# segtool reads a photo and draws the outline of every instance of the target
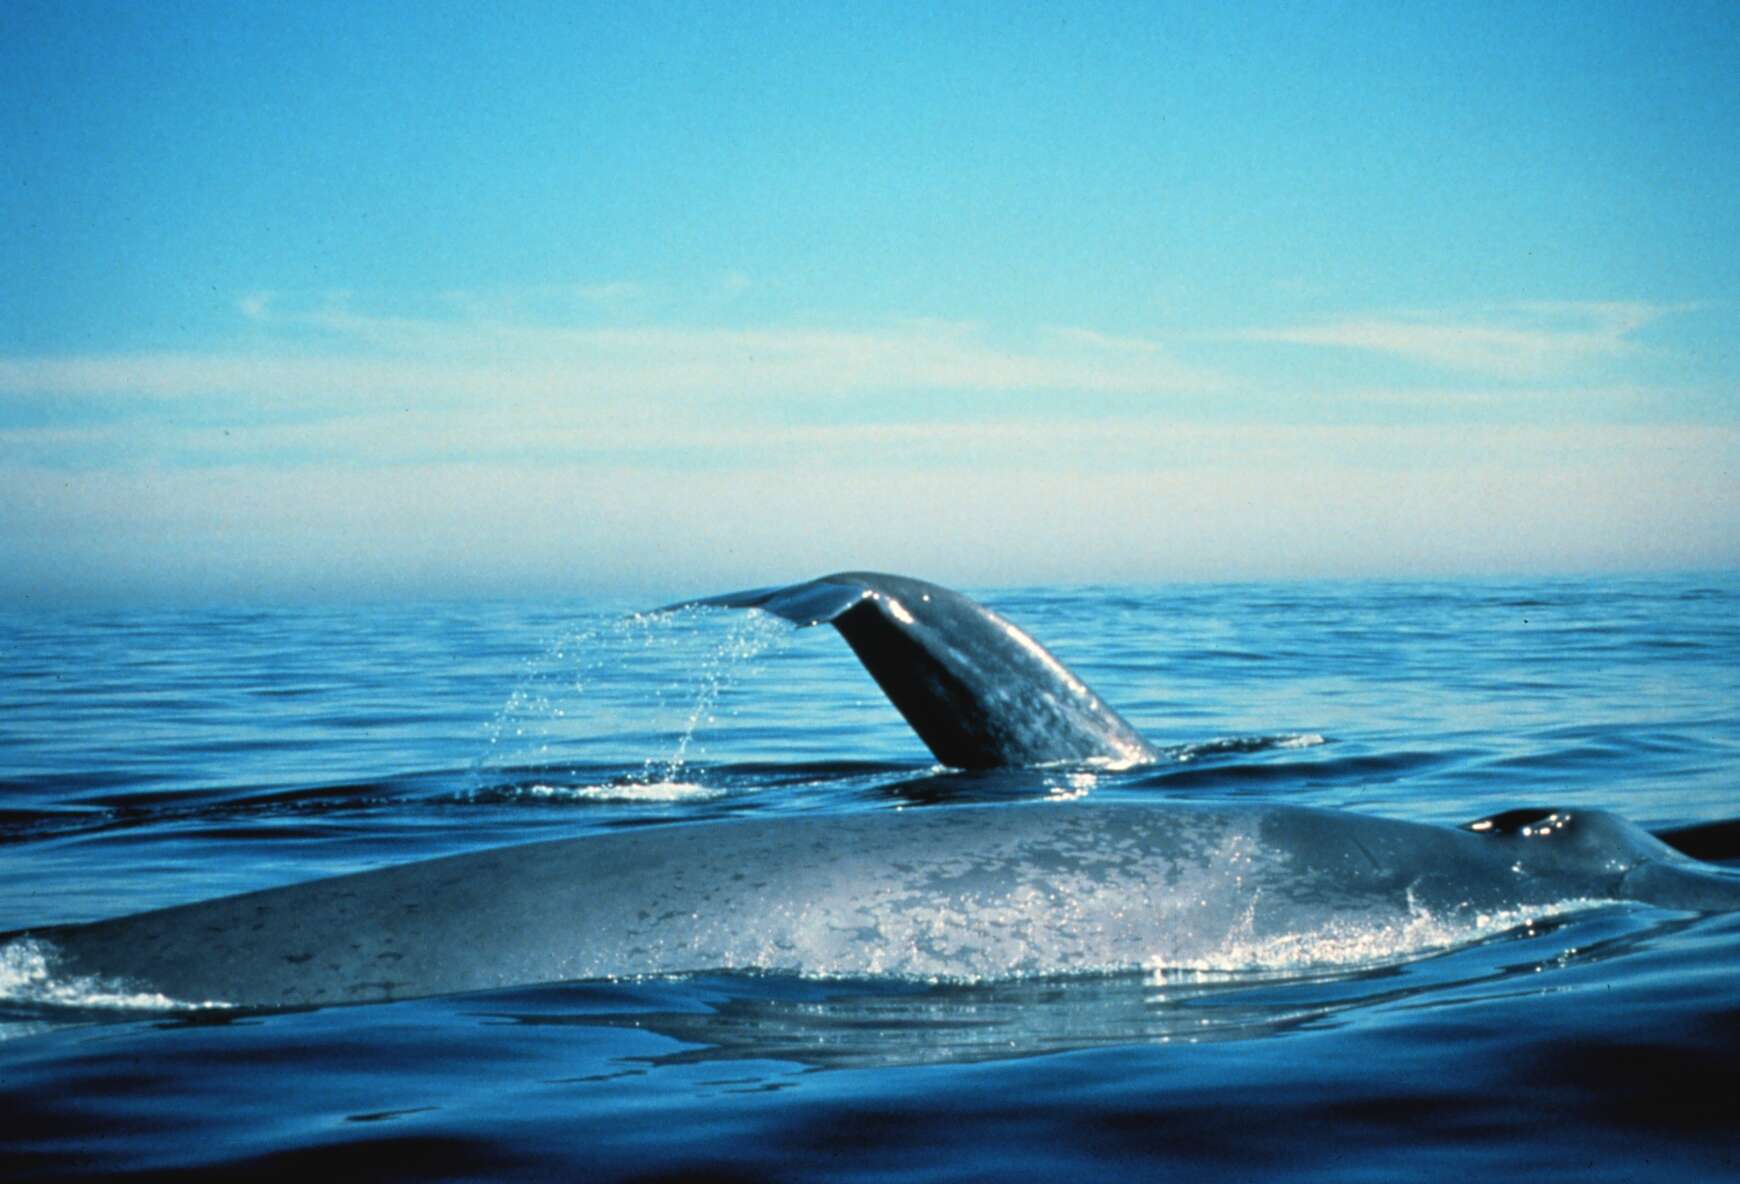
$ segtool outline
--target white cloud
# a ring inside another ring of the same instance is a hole
[[[899,474],[971,466],[986,473],[1052,471],[1077,475],[1109,471],[1307,471],[1315,467],[1394,472],[1508,467],[1520,474],[1596,462],[1619,471],[1645,463],[1666,469],[1677,457],[1698,458],[1713,470],[1716,458],[1740,456],[1740,428],[1675,425],[1581,424],[1290,425],[1189,421],[1157,416],[1080,418],[1043,415],[995,420],[800,423],[669,413],[660,407],[627,405],[604,410],[572,409],[530,414],[509,409],[375,411],[314,421],[218,427],[127,423],[0,429],[0,445],[14,454],[133,455],[206,467],[247,461],[263,468],[304,468],[333,463],[366,466],[520,463],[529,466],[572,464],[737,471],[792,465]]]
[[[519,399],[637,397],[651,395],[721,394],[747,398],[770,395],[829,396],[891,390],[974,391],[1032,390],[1145,393],[1211,389],[1218,377],[1178,361],[1158,348],[1131,351],[1080,338],[1042,337],[1019,345],[996,345],[974,327],[937,322],[909,322],[876,329],[826,328],[551,327],[520,322],[372,315],[331,304],[297,319],[298,328],[312,335],[276,352],[161,353],[0,359],[0,394],[330,396]]]
[[[438,298],[439,316],[373,311],[340,293],[296,311],[274,292],[252,292],[238,302],[244,317],[271,336],[245,349],[0,358],[0,396],[220,396],[265,403],[323,401],[362,406],[376,401],[441,407],[459,403],[566,404],[697,396],[827,399],[883,392],[1037,392],[1154,395],[1217,392],[1251,384],[1181,359],[1166,339],[1110,334],[1084,326],[1049,326],[1024,335],[996,337],[968,322],[905,320],[870,326],[782,325],[755,327],[585,323],[574,303],[633,299],[635,284],[526,289],[500,297],[455,291]],[[1637,331],[1675,309],[1650,303],[1562,303],[1513,304],[1470,314],[1384,314],[1194,338],[1329,347],[1380,354],[1507,381],[1589,379],[1589,366],[1638,354]],[[1272,369],[1272,361],[1254,356],[1243,368],[1252,376]]]
[[[1537,379],[1556,375],[1592,362],[1608,361],[1638,352],[1635,332],[1679,307],[1634,302],[1536,302],[1493,307],[1476,313],[1417,312],[1343,318],[1316,324],[1247,330],[1231,335],[1237,339],[1378,352],[1437,367],[1510,379]]]
[[[431,315],[381,314],[343,297],[297,312],[264,291],[239,305],[270,349],[0,359],[0,400],[89,399],[110,421],[67,415],[0,428],[0,503],[14,510],[0,531],[0,583],[183,580],[196,587],[314,581],[513,589],[514,583],[749,582],[847,565],[907,568],[946,579],[1118,579],[1740,562],[1730,523],[1740,514],[1740,427],[1568,423],[1591,399],[1646,403],[1650,390],[1574,374],[1524,389],[1515,378],[1630,355],[1639,330],[1670,310],[1645,304],[1511,306],[1458,317],[1382,316],[1238,335],[1395,354],[1507,380],[1425,390],[1328,390],[1284,404],[1308,424],[1213,420],[1266,405],[1254,378],[1241,383],[1180,361],[1166,339],[1055,325],[1009,339],[972,324],[911,320],[867,326],[704,327],[538,320],[524,305],[437,299]],[[1429,424],[1329,423],[1330,413],[1394,420],[1412,404],[1461,408]],[[1554,423],[1472,423],[1484,405]],[[1045,392],[1043,400],[949,399],[948,395]],[[107,395],[156,400],[135,415]],[[1079,393],[1119,396],[1082,413]]]
[[[585,302],[596,305],[615,306],[640,298],[645,292],[640,284],[628,281],[613,281],[604,283],[578,285],[573,290],[576,295]]]
[[[0,468],[0,502],[18,510],[0,545],[11,589],[78,592],[84,585],[273,594],[286,589],[526,591],[572,588],[656,589],[667,597],[860,565],[906,570],[947,581],[1064,580],[1479,572],[1736,563],[1740,555],[1730,524],[1740,514],[1739,429],[1652,428],[1474,429],[1275,427],[1043,423],[984,432],[961,424],[946,430],[931,464],[893,465],[913,438],[897,427],[857,442],[866,460],[853,466],[796,445],[723,469],[622,461],[583,465],[507,459],[377,466],[138,468],[68,472],[22,466]],[[1154,452],[1159,463],[1106,463],[1120,440],[1125,461]],[[802,436],[848,449],[851,436]],[[973,460],[974,440],[1003,464]],[[1415,453],[1419,464],[1381,463]]]
[[[1064,341],[1100,350],[1146,354],[1159,354],[1165,349],[1160,343],[1147,339],[1116,336],[1085,328],[1060,326],[1049,330],[1055,337]]]

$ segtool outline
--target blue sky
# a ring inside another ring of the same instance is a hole
[[[970,583],[1589,571],[1740,566],[1740,10],[1731,5],[842,5],[33,4],[0,7],[0,261],[0,598],[38,604],[76,598],[620,592],[675,595],[869,566]]]

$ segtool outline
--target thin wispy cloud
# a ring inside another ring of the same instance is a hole
[[[1423,365],[1505,379],[1533,380],[1560,375],[1594,363],[1610,362],[1639,352],[1638,332],[1655,321],[1684,307],[1634,302],[1520,302],[1470,313],[1414,312],[1345,317],[1317,323],[1241,331],[1235,339],[1373,352],[1390,355]]]
[[[1082,330],[1034,334],[1015,342],[999,342],[975,325],[931,320],[894,322],[875,328],[797,327],[725,328],[676,325],[577,326],[506,317],[474,309],[466,316],[417,316],[359,311],[341,302],[297,313],[283,312],[266,293],[243,299],[241,309],[252,322],[278,329],[278,338],[248,349],[0,359],[0,394],[173,396],[242,393],[260,397],[349,396],[359,399],[406,396],[508,400],[698,394],[828,396],[880,391],[1026,391],[1155,393],[1211,390],[1223,380],[1210,370],[1184,363],[1156,344],[1133,350],[1128,343]]]
[[[1134,579],[1581,567],[1594,560],[1677,564],[1734,552],[1728,524],[1740,510],[1740,489],[1728,474],[1737,432],[1690,428],[1465,430],[1146,424],[1035,424],[804,431],[783,447],[758,439],[730,465],[696,465],[683,453],[661,468],[634,457],[587,463],[540,463],[536,452],[475,459],[387,458],[399,463],[147,465],[69,473],[29,465],[0,467],[0,504],[27,508],[37,529],[13,537],[10,570],[133,583],[163,579],[165,545],[186,553],[172,575],[192,587],[248,589],[293,562],[301,586],[411,588],[441,572],[488,589],[569,586],[576,578],[665,586],[863,566],[918,569],[941,578],[1080,580],[1082,547],[1104,557],[1095,578]],[[1019,546],[1002,555],[983,538],[988,523],[1019,537]],[[454,575],[453,556],[464,555],[469,575]],[[684,559],[676,574],[664,562],[672,553]]]
[[[1533,471],[1565,464],[1596,465],[1614,472],[1646,455],[1657,470],[1699,463],[1714,473],[1718,459],[1740,452],[1740,428],[1699,425],[1447,423],[1431,424],[1283,424],[1192,420],[1163,415],[1076,418],[1048,413],[953,421],[907,418],[875,423],[785,423],[778,417],[672,415],[655,405],[557,409],[533,416],[503,408],[378,410],[311,420],[231,426],[140,422],[0,428],[0,446],[17,458],[104,457],[143,452],[161,462],[193,467],[251,464],[274,469],[338,464],[368,467],[419,464],[625,465],[653,469],[749,470],[790,464],[898,473],[970,464],[981,471],[1088,473],[1117,470],[1303,471],[1330,465],[1382,471],[1512,466]]]
[[[448,570],[456,553],[491,579],[560,582],[568,565],[642,546],[727,569],[751,556],[797,567],[914,566],[945,576],[991,522],[1019,535],[1023,578],[1069,575],[1066,557],[1093,550],[1107,578],[1179,571],[1170,555],[1192,552],[1198,573],[1354,570],[1360,562],[1454,569],[1534,560],[1569,566],[1619,555],[1671,562],[1722,551],[1722,526],[1740,500],[1731,472],[1740,426],[1711,422],[1641,423],[1631,412],[1661,393],[1617,364],[1648,353],[1639,336],[1673,308],[1639,303],[1506,305],[1455,315],[1344,316],[1314,326],[1218,334],[1052,322],[1014,331],[971,321],[886,317],[853,324],[770,318],[726,323],[601,312],[575,284],[492,293],[436,292],[394,302],[338,292],[311,299],[261,289],[238,296],[228,343],[201,350],[0,357],[0,496],[31,524],[10,543],[18,570],[64,570],[74,584],[100,571],[149,573],[165,538],[185,552],[225,557],[195,581],[247,580],[290,565],[337,584]],[[1457,372],[1428,386],[1314,372],[1272,348],[1277,341],[1406,357]],[[1682,505],[1703,507],[1694,524],[1680,523]],[[961,570],[993,579],[975,558]]]
[[[1204,394],[1272,382],[1274,366],[1257,351],[1276,343],[1383,355],[1500,383],[1613,382],[1601,369],[1648,352],[1637,337],[1649,325],[1688,306],[1635,302],[1543,302],[1497,306],[1470,313],[1415,312],[1342,316],[1307,325],[1137,337],[1078,325],[1047,325],[1022,334],[993,334],[974,322],[892,318],[869,326],[775,323],[731,327],[646,319],[600,324],[576,310],[599,300],[632,299],[639,287],[628,284],[553,285],[502,293],[439,293],[422,302],[435,311],[407,312],[369,308],[343,293],[300,308],[273,291],[247,292],[234,306],[253,333],[246,343],[204,350],[0,357],[0,396],[232,396],[265,402],[302,400],[532,403],[695,396],[831,398],[878,392],[1040,392],[1137,395]],[[1244,358],[1220,355],[1213,367],[1188,360],[1191,347],[1206,342],[1250,345]]]
[[[1059,326],[1049,330],[1058,340],[1098,350],[1153,355],[1164,353],[1166,347],[1153,339],[1119,336],[1077,326]]]

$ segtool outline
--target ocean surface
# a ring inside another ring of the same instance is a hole
[[[1221,800],[1298,803],[1450,825],[1521,806],[1603,807],[1654,830],[1740,816],[1740,574],[1632,578],[968,589],[1036,636],[1163,750],[1150,767],[961,774],[939,769],[834,633],[718,609],[635,617],[633,605],[585,601],[105,611],[43,610],[0,616],[0,935],[523,841],[737,816],[931,809],[954,802]],[[724,973],[545,985],[395,1003],[266,1014],[159,1008],[60,979],[21,942],[0,940],[0,1178],[768,1180],[1698,1180],[1740,1177],[1740,916],[1611,903],[1543,913],[1462,938],[1375,934],[1227,953],[1225,964],[943,981]],[[672,587],[668,599],[721,589]]]

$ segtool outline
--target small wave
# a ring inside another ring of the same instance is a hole
[[[1303,749],[1324,745],[1327,741],[1323,735],[1316,733],[1285,733],[1271,736],[1221,738],[1200,743],[1180,746],[1169,751],[1176,762],[1185,763],[1202,757],[1226,754],[1246,754],[1272,750]]]
[[[711,800],[726,795],[722,788],[681,781],[658,781],[572,786],[537,784],[523,787],[521,792],[534,799],[551,800],[578,800],[599,802],[662,803]]]
[[[652,804],[709,801],[727,795],[727,789],[671,776],[660,776],[661,771],[641,770],[612,774],[599,771],[549,770],[544,777],[528,777],[523,780],[470,789],[444,799],[458,804],[521,805],[541,805],[575,803],[629,803]]]
[[[85,975],[66,975],[57,970],[58,953],[51,942],[28,937],[10,941],[0,947],[0,1001],[60,1009],[115,1011],[183,1011],[221,1009],[231,1005],[216,1001],[189,1002],[173,1000],[159,993],[135,991],[123,981]]]
[[[55,838],[79,834],[177,824],[210,826],[225,823],[272,825],[283,819],[314,818],[345,812],[393,808],[415,793],[420,782],[437,783],[445,774],[435,771],[426,773],[406,773],[388,781],[281,788],[273,787],[217,786],[168,791],[144,791],[86,796],[71,804],[48,809],[0,811],[0,844]]]

